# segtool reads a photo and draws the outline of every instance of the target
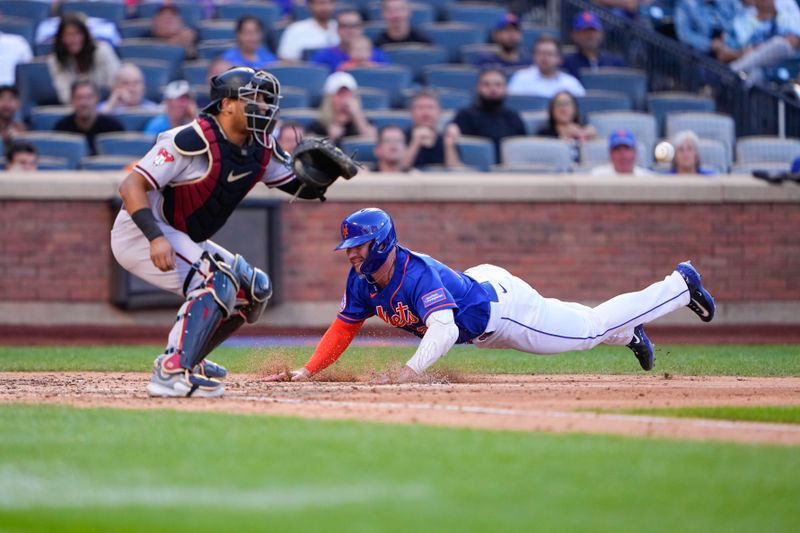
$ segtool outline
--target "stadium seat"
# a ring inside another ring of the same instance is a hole
[[[328,69],[325,67],[308,63],[285,65],[280,64],[270,67],[270,72],[280,80],[281,86],[292,86],[304,88],[308,91],[312,106],[317,106],[321,98],[321,92],[329,73]]]
[[[95,17],[105,19],[117,24],[126,18],[126,7],[124,2],[95,1],[91,0],[86,1],[80,0],[67,0],[59,5],[61,13],[81,12],[90,17]]]
[[[505,164],[493,165],[490,169],[491,173],[520,174],[535,175],[544,174],[561,173],[562,171],[547,163],[513,163],[511,164]]]
[[[647,102],[647,108],[656,118],[660,134],[665,130],[665,121],[666,117],[669,113],[682,112],[711,112],[715,111],[715,102],[710,98],[695,95],[690,93],[678,92],[660,92],[658,93],[649,93],[646,98]]]
[[[422,82],[423,67],[428,65],[448,62],[448,50],[441,46],[435,45],[434,46],[417,44],[395,44],[383,46],[383,50],[389,58],[391,64],[398,65],[404,65],[411,69],[412,77],[415,81]]]
[[[350,154],[355,153],[355,159],[360,162],[369,163],[375,163],[377,160],[374,152],[374,148],[376,144],[375,140],[370,138],[359,136],[351,136],[347,137],[344,137],[341,142],[341,148],[345,153]]]
[[[657,138],[657,130],[655,117],[650,114],[632,111],[612,111],[608,112],[597,112],[588,114],[587,121],[596,128],[599,138],[606,140],[613,131],[625,128],[632,130],[635,136],[637,141],[645,144],[650,147],[654,146]]]
[[[289,108],[283,109],[280,110],[280,119],[284,122],[290,122],[288,121],[296,122],[306,127],[307,127],[318,119],[319,115],[318,110],[311,108]]]
[[[353,75],[360,87],[372,87],[385,90],[389,96],[393,106],[398,107],[403,105],[402,95],[404,90],[410,86],[412,76],[411,71],[408,67],[400,65],[388,65],[377,67],[366,67],[350,69],[348,72]]]
[[[131,132],[143,131],[146,125],[151,119],[160,114],[158,109],[151,110],[131,111],[113,115],[123,126],[126,131],[133,131]]]
[[[152,21],[145,19],[128,19],[130,20],[125,20],[117,24],[121,38],[124,39],[131,39],[148,38],[151,34]]]
[[[534,136],[538,134],[539,129],[548,122],[548,111],[528,111],[520,113],[520,114],[526,128],[527,133]]]
[[[365,22],[364,27],[364,34],[371,39],[370,40],[374,42],[379,35],[385,30],[386,25],[381,21],[371,21],[369,22]]]
[[[196,28],[203,18],[203,4],[200,2],[178,1],[171,1],[170,3],[179,9],[182,19],[186,25]],[[146,0],[145,2],[139,3],[137,11],[140,18],[152,19],[157,10],[165,3],[161,0]]]
[[[151,59],[151,60],[139,58],[132,58],[128,60],[137,65],[143,73],[145,85],[145,97],[153,101],[158,102],[162,101],[162,94],[164,86],[173,78],[171,75],[171,65],[166,61]]]
[[[391,101],[388,93],[384,90],[371,87],[360,87],[357,91],[361,101],[362,108],[365,110],[386,110],[391,107]]]
[[[739,163],[735,163],[732,167],[731,174],[750,174],[755,170],[766,171],[785,172],[787,168],[786,164],[782,162],[776,162],[761,162]]]
[[[100,155],[96,156],[90,156],[82,158],[80,165],[83,170],[108,171],[122,170],[129,166],[130,164],[135,162],[137,158],[132,158],[129,156],[119,156]],[[140,156],[145,154],[141,153]]]
[[[434,7],[426,3],[410,3],[409,4],[411,11],[410,23],[412,27],[418,27],[422,25],[435,22],[436,18],[436,11]],[[374,21],[381,20],[381,1],[369,2],[366,12],[369,20]]]
[[[11,16],[2,16],[0,19],[0,33],[12,34],[22,36],[32,47],[34,43],[34,30],[35,26],[29,19]]]
[[[56,171],[75,170],[67,158],[62,157],[42,156],[40,155],[38,159],[37,169],[44,171]]]
[[[64,158],[69,169],[77,169],[82,158],[88,154],[89,150],[85,136],[81,134],[49,131],[45,132],[29,131],[23,133],[18,136],[19,140],[27,141],[35,146],[40,154],[48,156]]]
[[[455,89],[437,89],[435,92],[439,100],[442,110],[458,110],[469,105],[472,100],[472,94],[466,91]],[[413,97],[418,91],[410,89],[406,91],[405,98],[406,103],[404,107],[407,108],[411,105],[411,101]]]
[[[56,105],[60,103],[55,89],[52,83],[51,79],[45,58],[38,58],[31,62],[27,63],[21,63],[16,65],[16,83],[22,104],[21,109],[23,116],[28,116],[32,107],[43,105]]]
[[[33,27],[40,22],[50,16],[51,8],[51,2],[42,2],[27,0],[0,0],[0,12],[5,16],[10,16],[28,19]]]
[[[265,33],[269,32],[276,22],[280,20],[282,16],[281,9],[277,2],[261,2],[251,1],[248,2],[224,3],[216,6],[216,18],[222,20],[228,20],[235,21],[244,15],[253,16],[259,19],[263,24]]]
[[[236,40],[235,27],[235,22],[228,20],[205,20],[200,22],[197,29],[198,37],[201,42],[212,40],[225,40],[230,41],[232,46]]]
[[[531,51],[535,42],[543,35],[548,35],[556,38],[560,40],[560,33],[559,28],[547,26],[536,26],[532,27],[523,27],[522,31],[523,35],[523,39],[521,47],[525,50]]]
[[[38,131],[49,131],[53,130],[56,123],[64,117],[73,112],[72,106],[56,105],[50,105],[46,106],[38,106],[31,109],[30,117],[31,129]]]
[[[165,43],[156,39],[123,39],[117,48],[117,52],[122,60],[130,60],[138,62],[134,60],[156,60],[166,62],[170,68],[169,79],[176,79],[179,74],[181,64],[184,59],[185,51],[182,46]]]
[[[423,68],[423,72],[425,83],[429,87],[437,89],[455,89],[465,91],[471,94],[475,91],[479,71],[476,67],[464,65],[438,64],[440,65],[429,65]]]
[[[470,24],[480,27],[487,33],[493,30],[499,17],[506,13],[506,8],[499,6],[475,2],[456,2],[448,6],[447,11],[447,17],[449,21]]]
[[[511,136],[503,139],[501,143],[501,152],[504,165],[523,164],[531,164],[544,165],[553,172],[568,172],[572,166],[571,147],[568,143],[558,139],[530,136]]]
[[[396,125],[405,130],[412,126],[412,121],[408,111],[376,110],[364,111],[369,122],[379,129],[385,126],[392,125]]]
[[[701,166],[705,168],[711,168],[721,173],[727,173],[730,168],[727,158],[725,144],[718,140],[700,138],[698,144],[698,150]]]
[[[209,61],[217,58],[235,45],[234,41],[226,40],[210,40],[205,42],[202,42],[196,46],[198,58]]]
[[[505,106],[520,113],[525,112],[546,110],[549,103],[549,99],[541,96],[523,95],[508,95],[505,102]]]
[[[492,165],[496,164],[495,146],[493,142],[483,137],[479,137],[463,135],[459,138],[458,147],[462,162],[466,165],[483,172],[489,171]]]
[[[749,136],[737,138],[736,149],[736,164],[770,163],[783,164],[786,170],[788,171],[794,159],[800,155],[800,140],[770,136]]]
[[[733,155],[733,149],[736,139],[735,124],[731,116],[721,114],[704,112],[690,112],[686,113],[669,113],[666,118],[666,136],[670,138],[680,131],[691,130],[701,138],[720,140],[725,145],[727,157],[728,166],[732,165]]]
[[[151,135],[140,132],[115,132],[96,135],[95,144],[97,149],[98,155],[122,155],[137,158],[145,154],[154,144],[155,138]]]
[[[626,94],[619,92],[591,90],[586,92],[585,96],[580,97],[576,97],[581,118],[582,117],[587,117],[589,113],[607,111],[628,111],[632,110],[632,103],[630,98]]]
[[[485,43],[487,34],[483,27],[469,24],[457,23],[435,23],[433,24],[423,25],[422,29],[430,38],[434,44],[445,47],[449,52],[449,62],[457,62],[460,60],[460,47],[467,44],[472,44]]]
[[[181,78],[186,80],[192,85],[202,85],[207,83],[207,74],[210,61],[201,59],[202,60],[183,61],[181,68]]]
[[[580,146],[580,161],[582,169],[589,169],[593,167],[609,163],[608,139],[595,139],[584,143]],[[636,164],[641,167],[645,168],[649,168],[652,163],[651,145],[637,140],[637,151]]]
[[[596,70],[585,69],[581,70],[581,82],[586,90],[598,90],[622,92],[628,95],[633,103],[634,109],[640,110],[644,109],[648,85],[648,79],[645,72],[637,69],[609,67],[602,67]]]
[[[491,43],[474,43],[460,46],[459,53],[460,61],[465,64],[470,65],[477,65],[478,61],[484,56],[489,54],[493,54],[499,51],[499,45]]]
[[[281,88],[281,95],[280,106],[288,108],[309,107],[310,103],[310,97],[307,90],[301,87],[285,86]]]

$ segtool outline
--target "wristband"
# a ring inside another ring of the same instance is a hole
[[[152,241],[158,237],[163,236],[163,232],[160,229],[150,208],[143,208],[130,215],[132,219],[149,241]]]

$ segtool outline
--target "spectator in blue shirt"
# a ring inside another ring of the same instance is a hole
[[[184,80],[177,80],[171,82],[165,87],[163,95],[164,113],[153,118],[145,125],[144,132],[151,135],[156,136],[164,131],[187,124],[193,120],[197,114],[197,103],[193,92],[188,82]]]
[[[346,9],[341,11],[336,15],[337,29],[340,41],[338,45],[319,50],[311,56],[311,62],[327,66],[332,72],[338,70],[341,64],[351,60],[348,50],[359,37],[364,37],[363,20],[360,13],[354,9]],[[372,50],[370,60],[375,63],[389,63],[389,58],[383,51],[375,46]]]
[[[679,0],[675,6],[674,19],[675,31],[679,40],[695,49],[718,58],[716,50],[723,41],[723,37],[733,33],[733,20],[744,8],[739,0]]]
[[[571,35],[572,41],[576,44],[578,51],[565,56],[561,68],[576,78],[581,80],[580,69],[590,69],[595,70],[600,67],[625,67],[625,63],[621,58],[613,54],[604,52],[601,48],[604,36],[602,23],[596,14],[588,11],[582,11],[574,17]]]
[[[263,45],[264,29],[262,21],[254,16],[245,15],[239,18],[236,25],[236,38],[237,46],[228,50],[222,55],[223,59],[234,65],[245,66],[258,70],[264,68],[269,64],[277,61],[277,57]]]
[[[475,65],[483,68],[491,66],[502,68],[509,77],[514,71],[530,66],[532,59],[529,53],[522,48],[523,37],[519,17],[509,12],[499,16],[492,33],[492,41],[499,46],[498,52],[482,54],[475,61]]]

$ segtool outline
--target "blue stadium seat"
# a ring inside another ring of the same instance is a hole
[[[410,115],[405,111],[379,110],[370,110],[365,112],[365,114],[369,122],[379,129],[385,126],[392,125],[400,126],[404,131],[412,126],[412,121]]]
[[[310,97],[308,93],[308,90],[300,87],[288,86],[281,86],[281,95],[280,106],[283,108],[290,108],[309,107],[310,103]]]
[[[434,8],[436,15],[436,20],[441,21],[446,21],[448,16],[448,8],[457,0],[425,0],[425,3],[429,5]]]
[[[0,19],[0,33],[19,35],[25,38],[29,45],[33,46],[34,40],[34,30],[35,26],[29,19],[10,16],[3,16]]]
[[[505,102],[506,107],[514,110],[520,112],[540,111],[541,110],[547,109],[549,101],[547,97],[528,95],[508,95]]]
[[[631,100],[627,94],[619,92],[594,90],[586,91],[586,96],[577,97],[578,106],[581,117],[587,117],[589,113],[604,111],[629,111],[633,108]]]
[[[24,18],[34,22],[33,26],[50,16],[51,6],[51,2],[42,2],[27,0],[0,0],[0,12],[6,16],[10,16]]]
[[[645,101],[648,85],[648,79],[645,72],[637,69],[610,67],[602,67],[596,70],[585,69],[581,70],[581,81],[586,90],[598,90],[622,92],[628,95],[633,103],[634,109],[641,110],[645,109]]]
[[[160,110],[155,109],[151,110],[132,111],[113,115],[123,126],[126,131],[136,132],[137,131],[143,131],[146,125],[151,119],[160,114]]]
[[[539,39],[540,36],[547,35],[554,37],[560,40],[560,32],[558,28],[546,26],[540,27],[534,26],[536,27],[523,27],[522,31],[523,35],[523,41],[521,47],[526,50],[531,51],[535,42]]]
[[[373,139],[360,136],[350,136],[348,137],[344,137],[341,142],[341,148],[345,153],[350,154],[355,153],[356,160],[366,163],[375,163],[377,160],[374,153],[374,148],[377,142]]]
[[[45,58],[40,58],[28,63],[21,63],[16,65],[16,84],[19,91],[22,104],[22,114],[26,117],[28,116],[32,107],[43,105],[56,105],[60,103],[55,89],[52,83],[51,78]]]
[[[456,2],[448,6],[448,20],[454,22],[466,23],[475,25],[484,29],[487,33],[493,30],[499,17],[506,13],[506,8],[504,7],[481,3]]]
[[[458,89],[438,89],[437,93],[440,105],[443,110],[458,110],[469,105],[472,101],[473,95],[471,91],[470,92]]]
[[[450,62],[456,62],[460,61],[460,47],[467,44],[474,44],[485,43],[488,35],[482,26],[460,23],[435,23],[422,26],[422,30],[429,36],[433,43],[445,47],[449,52],[449,58]]]
[[[495,146],[492,141],[482,137],[469,136],[463,135],[459,138],[458,147],[462,162],[466,165],[483,172],[488,172],[491,166],[496,164]]]
[[[364,26],[364,34],[368,37],[374,42],[379,35],[385,30],[385,24],[381,21],[373,21],[369,22],[366,22]]]
[[[52,131],[59,120],[73,112],[72,107],[63,105],[53,105],[51,106],[38,106],[31,109],[30,117],[31,129],[38,131]]]
[[[131,19],[129,20],[125,20],[117,24],[120,34],[123,39],[129,39],[148,38],[151,34],[151,30],[152,22],[147,19]]]
[[[200,60],[184,61],[181,66],[181,78],[187,80],[192,85],[202,85],[207,83],[207,71],[211,61],[202,59]]]
[[[282,108],[280,111],[280,119],[284,122],[292,121],[301,124],[305,127],[307,127],[318,119],[319,115],[318,110],[311,108]]]
[[[540,128],[549,121],[548,113],[545,109],[544,111],[529,111],[520,113],[522,119],[525,125],[526,131],[529,135],[537,135]]]
[[[126,7],[124,2],[93,1],[91,0],[86,1],[80,0],[68,0],[60,4],[60,9],[62,13],[81,12],[90,17],[95,17],[105,19],[115,23],[119,23],[126,18]]]
[[[88,155],[89,149],[85,136],[80,134],[48,131],[48,132],[27,131],[19,135],[18,139],[26,141],[36,146],[40,156],[51,157],[57,157],[65,159],[69,169],[77,169],[82,158]]]
[[[800,140],[773,136],[748,136],[737,139],[736,148],[736,164],[750,164],[773,163],[783,164],[784,168],[788,170],[794,160],[800,153]]]
[[[656,118],[660,132],[665,131],[665,123],[666,117],[669,113],[684,112],[711,112],[715,111],[715,102],[710,98],[696,95],[691,93],[675,92],[660,92],[647,94],[647,108]]]
[[[235,29],[235,22],[227,20],[205,20],[200,22],[197,29],[199,41],[202,42],[213,40],[224,40],[231,41],[232,46],[236,38]]]
[[[470,65],[476,65],[481,58],[487,55],[496,53],[500,50],[498,44],[488,43],[474,43],[470,44],[462,45],[459,50],[459,54],[461,62]]]
[[[62,157],[40,156],[38,158],[37,170],[46,171],[61,171],[72,170],[74,169],[68,159]]]
[[[393,106],[400,107],[403,105],[403,91],[410,86],[412,77],[411,71],[408,67],[401,65],[385,65],[387,66],[357,68],[349,70],[358,83],[359,87],[372,87],[385,90],[390,97]]]
[[[733,157],[733,151],[736,138],[735,122],[731,116],[716,113],[702,112],[683,112],[681,113],[671,113],[666,116],[666,136],[671,138],[676,134],[685,130],[691,130],[701,138],[713,139],[721,141],[725,145],[728,165],[732,165]]]
[[[170,72],[169,79],[176,79],[180,71],[181,64],[184,59],[185,51],[182,46],[165,43],[156,39],[123,39],[117,48],[117,52],[122,60],[157,60],[166,62],[169,66]]]
[[[142,156],[150,150],[154,143],[155,138],[151,135],[140,132],[114,132],[100,134],[95,137],[95,144],[97,149],[98,155],[122,155],[137,158]]]
[[[240,2],[218,5],[216,8],[216,18],[222,20],[230,20],[235,21],[240,17],[245,15],[257,17],[263,23],[265,34],[280,20],[282,15],[280,6],[275,2]]]
[[[475,67],[464,65],[441,65],[430,65],[423,68],[424,78],[427,86],[434,88],[443,88],[456,89],[466,91],[473,93],[476,86],[479,70]]]
[[[164,61],[152,59],[153,60],[138,58],[127,59],[136,64],[141,70],[144,77],[146,98],[159,103],[162,99],[162,92],[164,87],[173,77],[171,64]]]
[[[596,128],[599,138],[607,140],[609,136],[613,131],[624,128],[631,129],[636,138],[637,142],[642,142],[650,147],[654,146],[657,139],[657,124],[654,116],[646,113],[630,111],[611,111],[607,112],[597,112],[588,114],[586,118],[588,122]]]
[[[312,106],[318,105],[321,98],[321,94],[322,88],[329,74],[328,68],[322,66],[308,63],[286,65],[278,64],[270,67],[269,71],[279,79],[282,87],[287,86],[301,87],[307,90],[310,97]]]
[[[110,171],[123,170],[138,159],[141,155],[133,158],[129,156],[114,156],[106,155],[90,156],[82,158],[80,165],[82,170],[103,171]]]
[[[360,98],[362,107],[365,110],[386,110],[391,107],[391,101],[389,95],[385,90],[372,87],[360,87],[358,90],[358,94]]]
[[[546,137],[526,136],[511,136],[503,139],[501,143],[502,160],[504,165],[525,164],[535,164],[543,166],[542,170],[547,170],[551,172],[567,172],[572,168],[571,146],[563,140]]]
[[[446,63],[448,60],[449,54],[448,50],[441,46],[435,45],[405,44],[384,45],[383,50],[389,58],[391,64],[406,66],[411,69],[413,81],[422,82],[423,68],[428,65]]]
[[[231,48],[235,46],[235,42],[228,40],[211,40],[201,43],[196,46],[198,58],[206,60],[212,60],[217,58]]]
[[[412,27],[418,27],[422,25],[435,22],[437,17],[434,7],[425,3],[420,3],[409,3],[411,11],[410,23]],[[367,9],[368,20],[375,21],[381,20],[381,1],[369,2]]]
[[[186,25],[196,28],[203,18],[203,6],[200,2],[178,1],[171,1],[170,3],[179,9],[182,19]],[[137,13],[140,18],[152,19],[156,11],[165,3],[161,0],[155,0],[153,1],[148,0],[138,5]]]

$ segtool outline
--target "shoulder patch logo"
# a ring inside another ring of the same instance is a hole
[[[164,148],[161,148],[156,156],[153,161],[153,166],[160,166],[166,163],[174,162],[174,156],[170,153]]]
[[[447,297],[445,293],[443,288],[439,288],[429,292],[422,296],[421,301],[424,307],[427,308],[436,303],[441,301],[446,300]]]

